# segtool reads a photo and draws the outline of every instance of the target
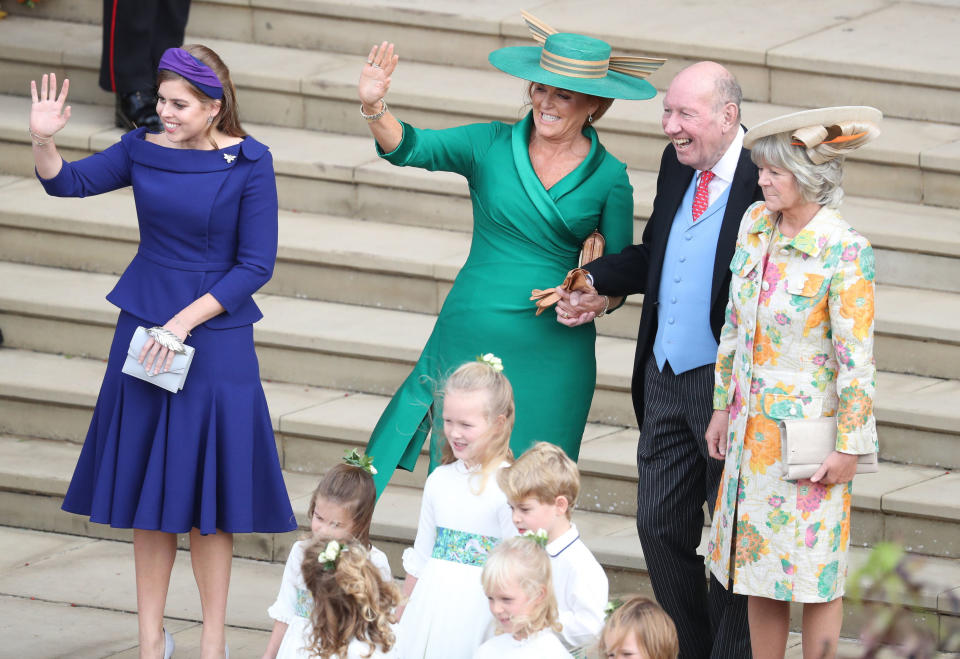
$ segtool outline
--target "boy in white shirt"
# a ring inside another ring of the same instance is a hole
[[[608,580],[601,566],[580,538],[577,528],[570,520],[580,489],[580,478],[577,466],[558,446],[539,441],[510,466],[499,471],[497,480],[513,511],[513,521],[520,533],[544,529],[548,535],[546,549],[551,559],[552,580],[559,611],[559,621],[564,627],[558,635],[566,648],[577,656],[584,656],[584,650],[598,640],[604,625],[604,612],[608,599]]]

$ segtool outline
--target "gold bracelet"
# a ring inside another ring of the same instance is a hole
[[[605,299],[605,304],[604,308],[600,313],[596,315],[596,318],[600,318],[606,315],[609,309],[610,303],[610,298],[606,295],[602,295]]]
[[[380,111],[374,114],[369,115],[364,113],[363,108],[363,103],[361,103],[360,109],[360,113],[361,117],[369,123],[371,123],[380,119],[384,116],[387,111],[388,107],[384,99],[380,99],[381,107]]]

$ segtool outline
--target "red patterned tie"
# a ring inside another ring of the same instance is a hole
[[[696,190],[693,204],[692,213],[693,220],[696,221],[709,206],[709,196],[708,185],[715,175],[712,171],[708,170],[703,172],[700,176]]]

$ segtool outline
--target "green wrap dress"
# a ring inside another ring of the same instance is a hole
[[[438,130],[418,129],[403,123],[403,137],[395,151],[379,154],[395,165],[456,172],[467,178],[473,207],[473,236],[469,255],[443,305],[433,331],[415,367],[397,391],[376,426],[366,449],[377,467],[376,486],[381,493],[397,466],[412,472],[435,417],[438,421],[431,452],[431,468],[436,465],[443,433],[439,415],[430,412],[446,377],[462,364],[490,351],[501,358],[515,395],[516,418],[510,445],[516,456],[537,441],[548,441],[561,447],[576,461],[596,381],[595,328],[592,322],[572,329],[558,323],[553,312],[536,316],[534,304],[529,300],[531,289],[558,285],[570,269],[575,268],[583,240],[597,227],[605,235],[607,252],[616,252],[632,242],[633,198],[625,164],[606,152],[592,126],[583,129],[592,146],[581,164],[547,191],[537,176],[529,159],[528,140],[534,124],[530,113],[516,125],[496,122]]]

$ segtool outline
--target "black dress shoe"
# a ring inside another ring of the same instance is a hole
[[[122,95],[118,94],[116,98],[115,123],[117,127],[129,130],[144,126],[151,132],[157,132],[161,130],[162,124],[156,112],[156,98],[152,92],[140,90]]]

